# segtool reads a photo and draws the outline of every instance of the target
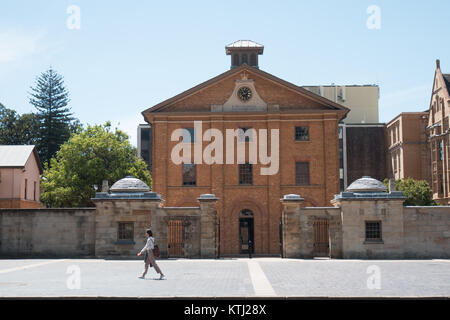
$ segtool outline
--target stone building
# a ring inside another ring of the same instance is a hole
[[[281,206],[279,200],[284,194],[297,193],[303,196],[305,206],[325,206],[340,191],[338,125],[350,110],[346,107],[261,70],[258,57],[263,51],[263,46],[249,41],[239,41],[226,47],[226,54],[232,56],[230,70],[142,112],[152,131],[152,166],[153,191],[160,193],[166,201],[166,206],[194,206],[200,194],[215,194],[220,200],[217,211],[221,225],[222,253],[234,255],[252,250],[257,254],[279,254],[279,230]],[[224,160],[230,155],[226,149],[228,141],[223,140],[223,160],[208,164],[196,161],[193,156],[179,164],[172,161],[172,152],[179,143],[186,143],[202,157],[212,138],[201,134],[212,128],[224,135],[229,130],[242,130],[242,138],[238,132],[231,139],[234,145],[230,150],[234,160],[231,164]],[[279,133],[279,149],[271,155],[278,157],[278,170],[273,174],[265,175],[261,173],[270,166],[250,159],[250,149],[263,140],[267,143],[269,151],[272,147],[271,135],[274,131]],[[244,144],[245,159],[240,164],[236,158],[238,143]],[[182,140],[172,139],[174,133],[179,128],[188,133]],[[194,121],[201,121],[201,127],[196,127]],[[267,136],[260,136],[261,130],[267,132]],[[247,243],[250,238],[253,247],[249,248]]]
[[[174,257],[179,256],[189,258],[213,258],[217,257],[216,230],[217,226],[215,204],[217,200],[214,195],[200,195],[197,201],[197,206],[189,208],[178,208],[162,207],[162,200],[161,195],[150,191],[148,186],[140,180],[132,177],[127,177],[118,181],[111,187],[110,192],[98,192],[93,200],[97,208],[95,220],[96,225],[95,256],[130,256],[142,249],[142,243],[136,239],[145,239],[144,234],[146,229],[151,228],[154,232],[155,240],[163,257]],[[177,230],[169,227],[177,223],[182,227]]]

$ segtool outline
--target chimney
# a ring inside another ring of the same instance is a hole
[[[389,192],[397,191],[395,185],[395,180],[392,178],[390,178],[389,181]]]
[[[436,69],[440,69],[440,61],[438,58],[436,61]]]
[[[107,182],[107,180],[103,180],[102,183],[102,192],[106,192],[106,194],[109,190],[108,180]]]

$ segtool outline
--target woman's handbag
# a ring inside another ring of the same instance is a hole
[[[160,257],[160,253],[159,248],[157,245],[154,245],[153,254],[156,258],[159,258]]]

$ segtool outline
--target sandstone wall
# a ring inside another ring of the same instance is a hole
[[[450,258],[450,207],[436,206],[438,207],[404,207],[404,252],[405,258]]]
[[[79,208],[75,209],[0,209],[0,257],[22,257],[26,256],[39,257],[65,257],[94,256],[95,240],[95,208]]]

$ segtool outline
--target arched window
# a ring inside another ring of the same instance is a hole
[[[253,212],[251,210],[247,209],[244,209],[240,211],[240,218],[252,218],[253,216]]]
[[[238,54],[234,54],[233,57],[233,66],[239,66],[239,56]]]
[[[256,58],[256,54],[254,53],[253,52],[250,56],[250,65],[253,66],[257,66]]]
[[[246,63],[247,65],[248,63],[248,58],[247,54],[242,54],[242,64]]]

